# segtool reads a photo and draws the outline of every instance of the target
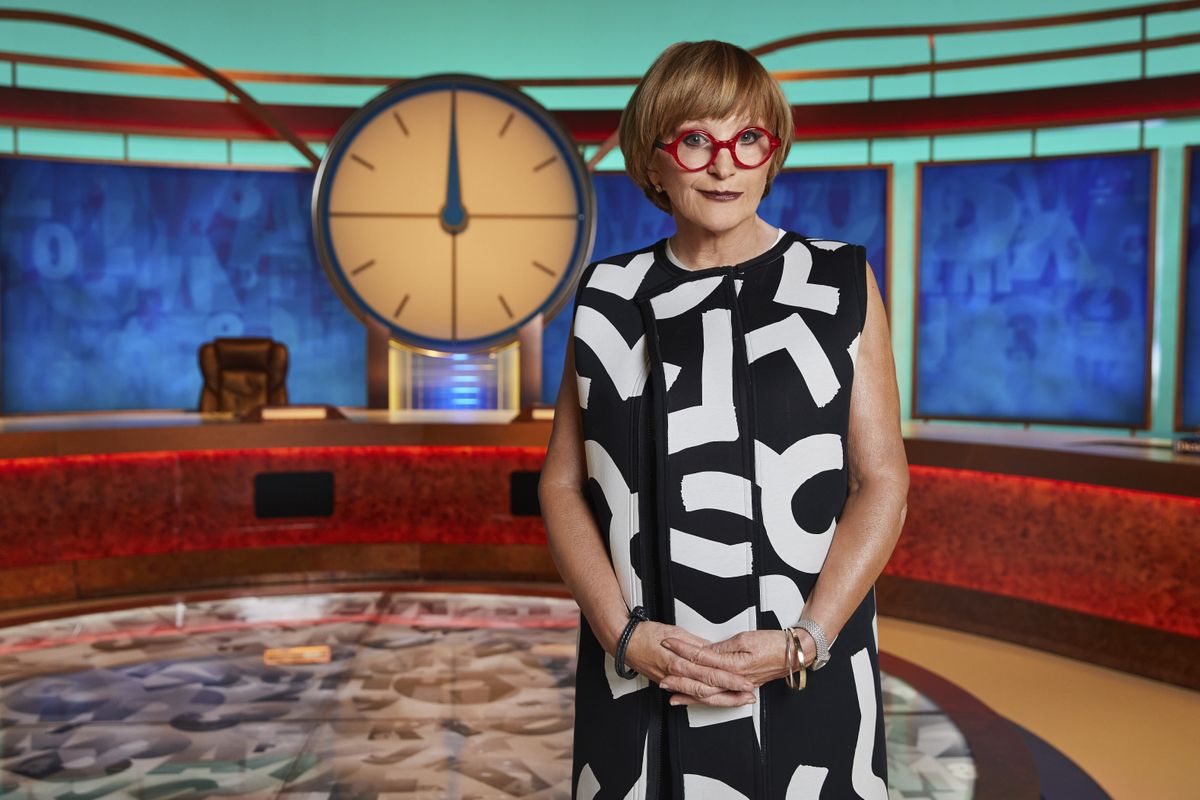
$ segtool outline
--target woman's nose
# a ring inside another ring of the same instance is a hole
[[[708,172],[715,177],[728,177],[734,173],[736,165],[732,157],[732,153],[726,148],[720,148],[714,160],[709,166]]]

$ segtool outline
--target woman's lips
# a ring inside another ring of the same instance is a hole
[[[713,192],[700,190],[700,193],[709,199],[720,202],[729,202],[737,199],[743,194],[740,192]]]

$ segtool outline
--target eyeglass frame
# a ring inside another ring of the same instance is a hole
[[[692,129],[679,134],[670,144],[655,140],[655,147],[661,149],[670,154],[678,166],[685,172],[697,172],[708,168],[717,158],[722,148],[728,149],[735,164],[741,169],[756,169],[767,163],[782,144],[782,140],[763,127],[755,125],[741,129],[730,140],[719,140],[709,131],[702,129]],[[683,164],[678,154],[678,148],[683,138],[695,133],[704,134],[713,144],[712,156],[709,161],[700,167],[690,168]],[[761,131],[766,136],[771,147],[762,162],[752,166],[746,164],[739,159],[736,153],[736,144],[741,135],[750,130]]]

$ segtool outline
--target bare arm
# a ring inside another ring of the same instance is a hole
[[[600,531],[584,495],[587,473],[572,344],[575,332],[573,326],[569,335],[562,380],[556,402],[553,427],[538,487],[538,495],[552,557],[560,574],[602,646],[609,653],[615,653],[616,641],[628,618],[629,612],[607,554]]]
[[[899,399],[888,324],[882,300],[871,269],[867,263],[867,315],[859,345],[851,394],[847,442],[848,456],[849,494],[819,577],[802,614],[821,625],[831,644],[887,564],[904,525],[909,478],[908,467],[899,421]],[[815,642],[806,634],[801,635],[807,663],[815,656]]]

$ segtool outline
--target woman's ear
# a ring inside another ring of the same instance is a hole
[[[647,177],[652,188],[657,192],[662,192],[662,186],[661,175],[657,167],[647,167]]]

